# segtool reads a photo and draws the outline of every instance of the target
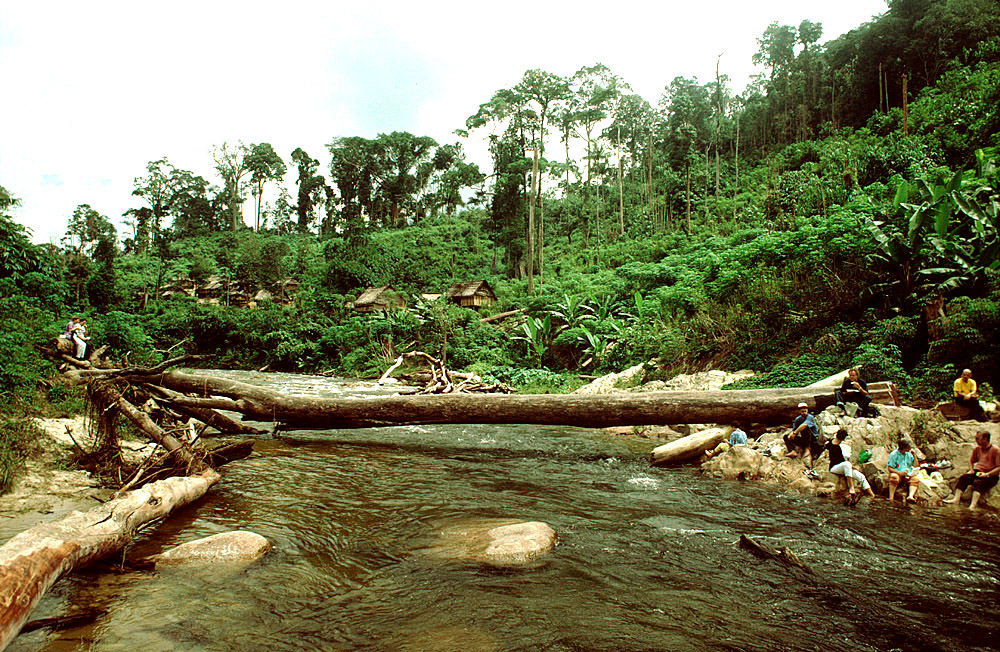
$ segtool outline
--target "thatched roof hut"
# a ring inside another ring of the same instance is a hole
[[[447,299],[464,307],[475,308],[492,305],[496,301],[496,297],[490,285],[484,280],[478,280],[456,283],[449,287],[445,294]]]
[[[406,307],[407,303],[404,297],[397,292],[390,286],[385,286],[374,288],[368,288],[363,291],[354,302],[349,305],[358,312],[367,312],[386,311],[390,309]]]

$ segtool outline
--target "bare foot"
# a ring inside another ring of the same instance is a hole
[[[915,497],[909,496],[906,498],[906,502],[912,504],[914,504],[918,501]]]
[[[787,452],[784,457],[791,458],[797,458],[799,454],[795,451],[790,451],[792,452]]]
[[[944,501],[941,501],[946,504],[954,504],[958,502],[959,502],[959,498],[955,497],[956,498],[942,500]]]

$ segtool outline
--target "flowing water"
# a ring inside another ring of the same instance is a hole
[[[254,457],[226,466],[221,483],[203,500],[147,532],[127,553],[134,558],[223,530],[248,529],[270,538],[275,547],[264,559],[246,567],[123,573],[81,572],[58,582],[32,617],[61,615],[90,604],[108,609],[97,623],[59,633],[31,632],[16,639],[10,650],[463,650],[952,650],[995,649],[1000,631],[997,521],[962,510],[893,507],[881,500],[849,508],[828,500],[787,495],[772,487],[710,479],[691,468],[653,469],[647,463],[653,443],[570,427],[447,425],[327,431],[298,431],[260,438]],[[561,543],[539,566],[503,571],[426,554],[442,528],[471,519],[509,518],[546,521],[557,531]],[[371,395],[375,390],[316,377],[225,373],[301,395]],[[774,547],[789,546],[814,572],[810,573],[752,557],[735,546],[741,532]]]

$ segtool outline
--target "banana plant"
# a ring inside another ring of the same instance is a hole
[[[564,324],[563,328],[574,328],[581,325],[584,321],[594,319],[593,310],[587,303],[586,299],[580,296],[571,296],[565,293],[561,302],[556,305],[554,309],[550,314],[563,322]]]
[[[528,346],[529,353],[533,354],[539,367],[541,367],[544,356],[549,349],[552,335],[552,325],[550,315],[546,314],[543,318],[529,316],[527,320],[519,326],[520,334],[513,336],[513,339],[526,342]]]

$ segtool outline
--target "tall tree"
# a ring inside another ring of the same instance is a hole
[[[242,211],[242,206],[244,199],[242,192],[242,181],[250,172],[247,160],[251,150],[241,142],[231,145],[227,142],[223,142],[223,144],[214,148],[212,153],[216,168],[224,182],[225,195],[229,210],[231,230],[236,231],[244,225]]]
[[[272,181],[279,181],[284,175],[287,169],[283,160],[273,149],[269,142],[252,145],[247,155],[245,163],[251,175],[252,193],[255,199],[255,230],[260,231],[262,199],[265,184]]]

